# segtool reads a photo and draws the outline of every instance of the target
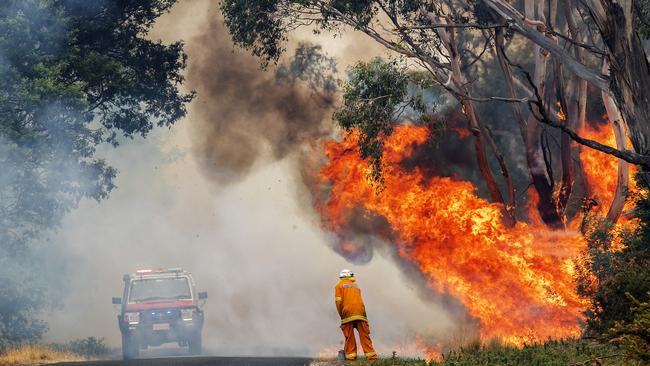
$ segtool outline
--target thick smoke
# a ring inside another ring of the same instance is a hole
[[[187,83],[198,90],[199,96],[193,108],[195,120],[193,149],[204,168],[204,172],[218,183],[231,183],[250,173],[256,161],[262,156],[278,160],[299,149],[303,144],[331,133],[331,99],[310,93],[303,84],[278,79],[272,69],[266,72],[260,70],[259,60],[238,49],[234,49],[220,18],[212,17],[203,34],[194,39],[188,50],[193,59],[190,63]]]

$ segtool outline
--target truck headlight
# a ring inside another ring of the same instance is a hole
[[[194,309],[181,309],[181,318],[185,321],[189,321],[193,320],[194,314]]]
[[[128,312],[124,313],[124,320],[129,324],[139,324],[139,312]]]

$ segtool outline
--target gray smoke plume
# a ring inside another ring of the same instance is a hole
[[[187,49],[193,58],[188,71],[188,83],[198,90],[199,96],[193,108],[195,119],[193,149],[209,177],[220,184],[235,182],[250,172],[257,160],[262,156],[268,156],[277,161],[297,150],[302,144],[330,134],[332,130],[331,117],[331,95],[319,96],[310,92],[303,83],[295,82],[290,74],[280,79],[272,68],[265,72],[260,69],[259,60],[240,50],[235,50],[219,18],[209,19],[209,24],[204,33],[193,40]],[[295,71],[287,68],[288,73]]]

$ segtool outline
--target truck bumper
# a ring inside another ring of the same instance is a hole
[[[129,324],[122,327],[122,334],[127,337],[136,342],[141,346],[158,346],[167,343],[175,342],[182,343],[187,342],[190,338],[195,336],[201,332],[202,328],[202,321],[193,320],[189,321],[179,320],[179,321],[168,323],[151,323]]]

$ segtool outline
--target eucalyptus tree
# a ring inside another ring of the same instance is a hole
[[[304,27],[333,32],[359,31],[402,58],[409,60],[407,74],[418,74],[409,81],[425,88],[434,83],[456,99],[465,118],[468,131],[473,135],[477,163],[492,200],[504,206],[504,223],[513,224],[515,219],[515,193],[507,163],[494,140],[489,127],[477,111],[477,103],[508,103],[520,131],[531,181],[539,197],[537,208],[543,221],[551,228],[565,228],[567,203],[575,183],[575,171],[582,168],[573,162],[576,150],[571,141],[621,158],[617,195],[608,214],[609,221],[616,221],[620,214],[627,184],[627,163],[639,164],[646,170],[650,168],[649,131],[650,68],[640,39],[647,37],[647,1],[579,0],[526,0],[512,3],[504,0],[438,1],[394,0],[341,1],[337,0],[223,0],[220,6],[234,43],[249,49],[265,65],[277,61],[285,49],[288,35],[297,28]],[[588,84],[602,91],[602,99],[617,136],[617,147],[610,147],[579,134],[585,123]],[[385,127],[397,122],[398,113],[389,113],[378,120],[362,122],[364,115],[339,120],[344,128],[362,128],[361,151],[374,146],[392,130]],[[390,95],[358,96],[363,99],[353,103],[354,93],[346,93],[343,110],[352,105],[363,105],[371,109],[397,112],[394,97],[400,95],[401,91],[393,89]],[[478,88],[477,82],[489,72],[480,61],[491,58],[497,60],[506,86],[505,95],[494,89]],[[561,175],[557,180],[550,157],[551,149],[542,137],[546,127],[562,130],[560,147]],[[532,49],[532,57],[525,62],[514,62],[511,56],[522,48]],[[625,129],[630,131],[634,152],[625,147]],[[400,79],[402,70],[395,68],[394,78]],[[494,170],[489,163],[490,157],[498,164]],[[565,114],[566,122],[556,116]],[[501,176],[502,184],[498,183],[497,175]]]

